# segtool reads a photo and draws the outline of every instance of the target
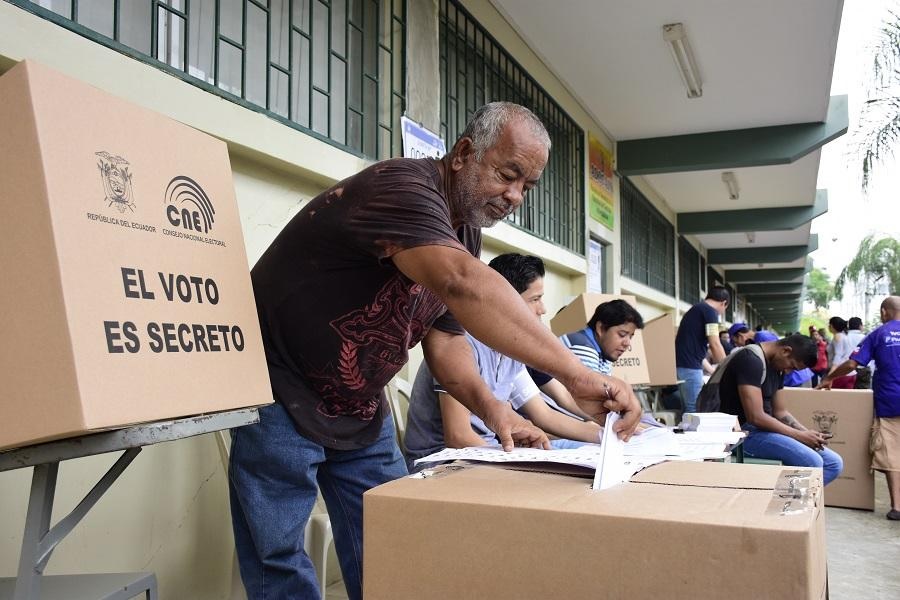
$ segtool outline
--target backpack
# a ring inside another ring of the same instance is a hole
[[[719,393],[720,382],[728,365],[732,358],[741,352],[750,351],[753,353],[761,360],[763,367],[760,385],[764,384],[766,377],[766,363],[765,356],[761,347],[755,344],[751,344],[731,353],[717,368],[711,376],[707,383],[704,384],[697,397],[696,412],[719,412],[721,403]]]

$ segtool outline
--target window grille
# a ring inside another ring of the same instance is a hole
[[[539,185],[529,192],[522,207],[508,218],[508,222],[541,238],[581,255],[585,255],[584,174],[584,132],[550,96],[456,0],[440,0],[441,134],[450,147],[462,133],[469,118],[480,106],[493,101],[510,101],[526,106],[540,118],[550,134],[552,149]]]
[[[620,188],[622,231],[621,235],[622,275],[674,297],[675,293],[675,239],[674,226],[660,214],[634,185],[627,178],[620,178]]]
[[[699,293],[700,289],[699,275],[700,271],[700,256],[696,249],[682,236],[679,236],[678,242],[679,258],[679,296],[681,300],[689,303],[694,304],[700,301]]]
[[[405,0],[8,0],[13,3],[91,39],[178,76],[191,83],[360,156],[378,160],[402,154],[399,120],[405,105]]]
[[[734,319],[736,300],[736,292],[734,288],[730,285],[726,284],[725,286],[729,294],[730,299],[726,309],[725,318],[728,321],[733,323]]]
[[[700,275],[701,279],[700,286],[701,290],[705,293],[708,289],[707,272],[707,265],[706,258],[700,254]]]

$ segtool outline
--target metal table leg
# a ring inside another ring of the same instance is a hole
[[[51,518],[59,466],[59,461],[35,465],[21,552],[13,600],[34,600],[40,598],[40,584],[44,569],[54,549],[83,518],[141,451],[140,447],[127,449],[72,511],[51,529],[49,527]]]

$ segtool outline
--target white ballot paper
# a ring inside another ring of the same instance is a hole
[[[625,442],[620,439],[614,429],[614,425],[620,418],[618,413],[610,412],[606,417],[605,432],[601,442],[599,456],[592,488],[596,490],[604,490],[627,480],[634,472],[628,472],[625,463]]]
[[[455,460],[466,460],[479,462],[500,463],[538,463],[542,462],[555,463],[578,466],[590,469],[595,469],[598,462],[600,445],[588,444],[579,448],[560,450],[548,450],[529,448],[515,448],[509,452],[504,451],[500,446],[485,446],[461,448],[447,448],[425,457],[415,460],[416,464]]]

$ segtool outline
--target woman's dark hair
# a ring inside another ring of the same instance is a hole
[[[863,324],[861,318],[857,317],[851,317],[848,322],[848,329],[853,330],[860,330]]]
[[[506,253],[496,257],[488,263],[490,267],[502,275],[515,289],[520,294],[525,291],[532,282],[545,276],[545,267],[541,258],[534,256],[515,253]]]
[[[587,324],[594,331],[598,322],[602,324],[604,328],[608,328],[627,323],[633,323],[637,329],[643,329],[644,323],[640,313],[632,306],[627,302],[623,300],[614,300],[598,305],[592,317]]]
[[[829,319],[829,325],[837,332],[841,333],[846,332],[848,326],[847,321],[838,316],[834,316]]]

